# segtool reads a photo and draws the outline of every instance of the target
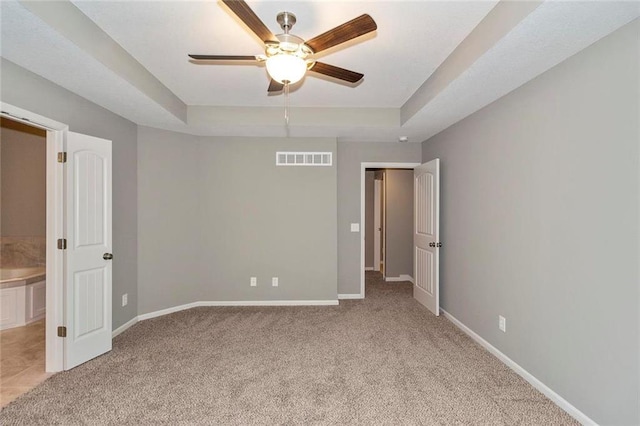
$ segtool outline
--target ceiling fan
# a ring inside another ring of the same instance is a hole
[[[311,39],[306,41],[299,37],[290,33],[291,29],[296,22],[295,14],[288,12],[282,12],[277,15],[277,21],[284,32],[275,36],[243,0],[221,0],[224,4],[258,36],[265,43],[265,54],[246,56],[188,54],[191,58],[197,61],[242,62],[265,62],[271,81],[268,88],[268,92],[279,92],[303,78],[307,70],[351,83],[358,83],[365,75],[315,60],[313,55],[320,52],[376,30],[377,26],[374,20],[367,14],[362,15]]]

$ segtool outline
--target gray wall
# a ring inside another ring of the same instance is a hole
[[[201,191],[205,189],[200,180],[199,163],[199,146],[197,137],[138,126],[138,289],[139,293],[138,312],[142,314],[199,300],[198,287],[203,275],[201,258],[210,255],[212,259],[216,253],[202,254],[201,231],[204,225],[201,218]],[[215,223],[216,218],[211,217],[206,221]],[[225,179],[219,185],[229,181]]]
[[[366,171],[365,174],[365,267],[374,267],[374,236],[375,232],[374,225],[374,207],[375,209],[374,200],[375,196],[374,191],[374,187],[375,171]]]
[[[0,236],[46,236],[46,132],[14,121],[3,118],[0,133],[0,146],[2,162],[0,168],[2,176],[1,200],[2,212],[0,230]]]
[[[639,172],[639,55],[640,25],[638,19],[518,89],[423,143],[423,162],[440,157],[442,174],[441,187],[441,299],[442,307],[599,424],[639,425],[639,295],[638,248],[640,179]],[[507,333],[498,331],[498,314],[507,318]]]
[[[113,275],[113,325],[114,329],[123,324],[137,315],[137,180],[136,172],[137,164],[136,155],[137,126],[129,121],[118,116],[2,58],[0,65],[1,76],[0,95],[2,101],[69,125],[71,131],[107,139],[113,140],[113,250],[114,254]],[[128,293],[129,301],[127,307],[121,307],[120,298],[123,293]]]
[[[385,276],[393,278],[403,275],[413,276],[413,214],[414,210],[413,189],[413,170],[387,169],[386,174],[386,241]]]
[[[337,144],[338,152],[338,165],[337,169],[338,189],[338,282],[338,294],[360,294],[360,234],[350,232],[350,223],[360,223],[361,162],[400,162],[419,163],[421,158],[421,145],[416,143],[373,143],[341,142]]]
[[[333,300],[337,299],[336,218],[336,167],[275,167],[275,151],[332,151],[335,155],[336,139],[206,138],[141,127],[138,132],[139,212],[139,268],[140,314],[195,301],[316,300]],[[258,277],[258,287],[249,287],[250,276]],[[271,279],[279,276],[279,288],[271,287]]]

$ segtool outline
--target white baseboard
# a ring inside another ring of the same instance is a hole
[[[363,270],[368,271],[374,271],[374,267],[365,267],[365,269]]]
[[[365,297],[361,294],[360,293],[356,294],[338,294],[338,298],[339,300],[348,299],[362,299]]]
[[[598,424],[591,419],[535,377],[488,342],[446,311],[441,309],[442,314],[450,321],[470,337],[514,371],[566,412],[583,425],[587,426],[596,425]]]
[[[166,315],[195,307],[200,306],[197,301],[191,303],[185,304],[172,307],[139,315],[138,317],[139,321],[141,321],[157,317]]]
[[[337,299],[333,300],[272,300],[250,301],[210,301],[196,302],[198,306],[216,306],[220,307],[225,306],[315,306],[338,305],[339,303]]]
[[[413,284],[414,283],[414,279],[410,275],[402,274],[397,277],[385,277],[385,281],[390,282],[395,282],[408,281],[412,283]]]
[[[335,300],[273,300],[251,301],[199,301],[151,312],[142,314],[137,317],[139,321],[140,321],[166,315],[195,307],[205,307],[246,306],[315,306],[338,305],[339,303],[337,299]]]
[[[112,331],[112,338],[114,338],[129,328],[134,325],[139,321],[139,317],[136,316],[115,330]]]

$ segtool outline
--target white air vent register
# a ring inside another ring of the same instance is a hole
[[[276,152],[276,166],[332,166],[332,152]]]

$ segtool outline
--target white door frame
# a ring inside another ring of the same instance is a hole
[[[422,163],[410,162],[404,163],[398,162],[361,162],[361,197],[360,204],[361,216],[360,220],[361,226],[360,245],[361,249],[360,260],[360,291],[359,298],[365,298],[365,242],[364,238],[365,234],[362,230],[366,229],[365,216],[365,212],[366,208],[365,203],[365,173],[367,168],[405,169],[412,169]]]
[[[50,119],[6,103],[2,102],[0,116],[8,118],[35,127],[47,130],[46,146],[46,283],[46,372],[57,372],[63,370],[63,357],[64,351],[62,338],[57,337],[57,326],[64,324],[64,306],[63,302],[64,288],[64,263],[63,252],[56,247],[56,240],[64,235],[64,182],[63,169],[57,161],[57,153],[63,151],[67,135],[68,125]]]
[[[381,251],[381,242],[382,237],[381,233],[382,221],[381,203],[382,187],[382,180],[374,180],[374,229],[374,254],[373,271],[380,271]]]
[[[381,270],[382,276],[386,281],[386,271],[387,273],[386,264],[386,249],[387,243],[386,239],[387,231],[387,209],[386,211],[387,203],[387,180],[386,169],[381,172],[382,177],[381,184],[382,193],[381,206],[380,208],[381,212],[381,265],[382,263]]]

